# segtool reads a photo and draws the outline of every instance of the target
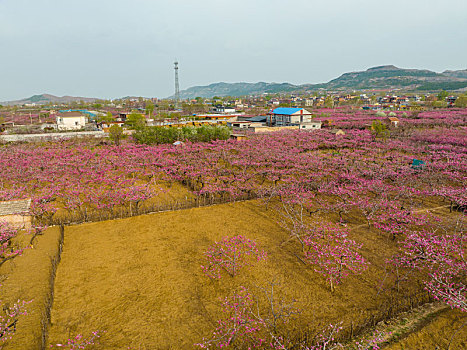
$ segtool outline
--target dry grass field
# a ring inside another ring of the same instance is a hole
[[[124,219],[65,227],[65,244],[55,283],[55,294],[49,338],[49,344],[61,342],[79,333],[87,335],[96,330],[105,331],[98,349],[190,349],[196,343],[209,336],[221,314],[220,301],[240,285],[247,286],[260,300],[263,292],[258,289],[274,279],[283,283],[278,289],[280,296],[287,300],[295,299],[301,314],[290,326],[294,330],[308,331],[313,335],[327,323],[343,321],[346,327],[352,322],[356,325],[389,304],[386,293],[378,293],[378,285],[384,275],[384,261],[395,249],[394,243],[355,220],[351,220],[352,237],[363,244],[363,254],[371,263],[370,269],[362,275],[348,279],[332,294],[322,277],[301,262],[299,247],[276,222],[278,216],[255,200],[140,216]],[[43,349],[42,332],[51,295],[50,282],[52,267],[51,260],[57,257],[60,234],[58,227],[53,227],[37,238],[33,249],[26,249],[23,255],[1,266],[2,285],[0,298],[4,304],[13,303],[18,298],[32,301],[27,307],[29,315],[20,317],[15,337],[3,348],[8,349]],[[239,233],[257,241],[260,247],[268,252],[269,259],[243,271],[233,279],[226,275],[219,281],[212,281],[202,274],[203,253],[214,241]],[[389,346],[389,350],[443,348],[462,320],[462,314],[450,311],[429,319],[409,334],[400,334],[401,340]],[[450,349],[465,349],[467,332],[464,328],[454,339]],[[21,236],[23,246],[29,242],[30,236]],[[446,208],[439,208],[437,214],[448,214]],[[399,297],[411,292],[404,289]]]
[[[42,338],[42,327],[47,325],[47,310],[52,300],[50,280],[52,273],[52,260],[57,258],[59,248],[60,234],[58,226],[46,230],[43,236],[39,236],[34,243],[34,248],[25,250],[23,255],[7,262],[0,267],[0,273],[3,280],[0,290],[0,299],[3,305],[11,305],[19,299],[27,301],[31,301],[26,307],[28,314],[20,317],[17,328],[17,332],[11,341],[9,341],[3,349],[7,350],[32,349],[42,349],[45,344],[45,339]],[[19,236],[22,246],[26,246],[29,243],[30,235]]]
[[[393,242],[361,225],[352,231],[353,238],[363,244],[362,253],[371,263],[370,269],[361,276],[350,277],[332,294],[325,280],[296,256],[300,254],[299,246],[288,241],[288,234],[277,224],[274,212],[254,201],[249,201],[147,215],[123,219],[66,227],[64,249],[55,284],[55,295],[48,343],[57,343],[79,333],[87,335],[96,330],[105,331],[98,349],[121,349],[131,347],[135,349],[191,349],[195,343],[209,336],[221,314],[220,299],[226,297],[238,286],[248,286],[259,298],[262,292],[256,287],[264,287],[274,279],[281,281],[280,296],[286,300],[294,299],[302,315],[290,325],[295,329],[307,330],[314,334],[325,325],[342,321],[347,325],[361,322],[388,302],[384,293],[378,294],[378,286],[385,273],[384,260],[396,250]],[[203,252],[215,241],[238,233],[256,240],[261,248],[266,250],[269,256],[268,260],[245,269],[236,277],[225,276],[219,281],[212,281],[202,274]]]

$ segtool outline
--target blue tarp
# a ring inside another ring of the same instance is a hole
[[[80,112],[84,114],[86,114],[91,117],[95,117],[97,116],[96,114],[91,112],[87,110],[70,109],[68,110],[62,110],[58,111],[61,113],[70,112]]]
[[[411,168],[412,167],[414,169],[421,169],[427,164],[424,161],[416,159],[413,159],[412,164]]]

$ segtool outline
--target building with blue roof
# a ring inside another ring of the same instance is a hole
[[[292,108],[284,107],[280,107],[275,109],[271,112],[274,114],[283,115],[292,115],[302,110],[305,110],[302,108]]]
[[[303,123],[310,123],[312,120],[312,114],[308,111],[302,108],[294,108],[280,107],[273,110],[269,115],[268,124],[271,126],[286,126],[297,125]]]

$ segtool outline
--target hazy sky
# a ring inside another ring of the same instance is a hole
[[[41,93],[109,98],[128,96],[166,97],[172,94],[174,89],[173,61],[176,57],[180,63],[180,89],[222,81],[313,83],[325,82],[349,71],[363,70],[373,66],[391,64],[405,68],[424,68],[436,71],[467,68],[467,0],[266,0],[49,0],[0,0],[0,101],[17,99]]]

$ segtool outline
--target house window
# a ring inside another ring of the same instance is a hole
[[[76,120],[75,122],[75,126],[78,126],[78,122]]]

